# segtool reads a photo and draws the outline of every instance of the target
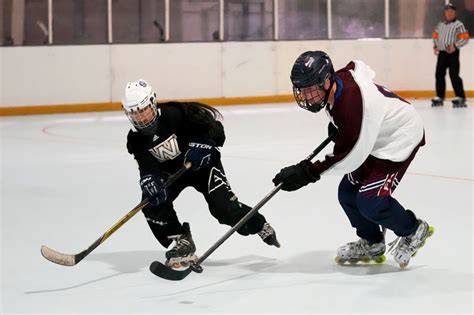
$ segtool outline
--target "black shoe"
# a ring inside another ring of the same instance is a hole
[[[258,234],[265,243],[271,246],[276,246],[274,247],[280,248],[280,244],[276,238],[276,234],[274,230],[269,224],[270,223],[265,222],[262,228],[258,233]]]
[[[465,98],[457,97],[451,101],[454,109],[455,108],[467,107],[466,103],[466,99]]]
[[[430,106],[434,107],[443,106],[444,104],[444,99],[443,99],[439,97],[436,97],[432,99],[432,105]]]

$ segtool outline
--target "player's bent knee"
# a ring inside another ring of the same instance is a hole
[[[216,207],[210,207],[210,211],[213,216],[217,219],[220,224],[231,226],[235,226],[240,220],[247,212],[240,205],[240,203],[232,203],[226,206]],[[252,234],[248,227],[248,224],[244,224],[242,227],[237,230],[238,233],[245,236]]]
[[[365,196],[359,193],[356,200],[359,211],[367,218],[376,222],[377,221],[385,219],[389,215],[390,205],[390,197],[370,196]]]
[[[354,200],[355,196],[359,193],[357,189],[354,185],[350,183],[346,176],[344,176],[339,185],[338,190],[338,199],[341,204],[345,204],[350,203],[351,200]]]

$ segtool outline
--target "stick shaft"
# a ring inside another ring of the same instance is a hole
[[[217,241],[198,259],[196,263],[200,264],[216,250],[223,243],[235,232],[241,227],[261,208],[276,194],[281,190],[282,182],[276,186],[256,205],[237,223],[229,230]],[[332,134],[322,142],[307,158],[309,160],[313,159],[316,155],[322,151],[334,138],[336,134]]]
[[[131,210],[111,227],[104,233],[86,249],[77,254],[73,255],[64,254],[56,251],[46,246],[42,246],[41,252],[44,257],[52,262],[62,265],[72,266],[78,263],[113,234],[122,226],[146,206],[149,202],[147,198],[146,198]],[[186,172],[191,167],[191,163],[186,163],[183,167],[171,176],[164,184],[164,188],[168,188],[172,184]]]

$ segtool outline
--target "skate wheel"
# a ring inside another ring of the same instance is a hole
[[[381,256],[374,257],[374,259],[373,259],[376,264],[381,264],[385,262],[386,261],[386,257],[385,255],[381,255]]]
[[[360,261],[357,259],[350,259],[348,260],[351,265],[355,265]]]
[[[428,233],[428,237],[430,237],[434,234],[435,230],[436,229],[432,226],[429,226]]]
[[[361,262],[368,263],[372,260],[368,257],[364,257],[361,259],[363,261]]]
[[[177,262],[175,263],[174,263],[170,266],[175,269],[179,269],[181,267],[181,263]]]
[[[335,262],[340,265],[343,265],[346,261],[347,260],[339,256],[336,256],[335,258]]]
[[[408,265],[408,261],[407,263],[400,263],[399,265],[401,269],[405,269]]]

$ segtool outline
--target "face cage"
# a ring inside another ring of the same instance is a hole
[[[142,131],[146,131],[151,128],[154,124],[158,115],[158,111],[156,105],[151,102],[147,106],[141,109],[126,111],[126,114],[133,126]]]
[[[316,113],[318,112],[326,106],[329,95],[328,91],[325,91],[316,85],[305,88],[298,88],[293,85],[293,93],[298,106],[306,110]],[[305,93],[302,92],[302,89],[308,89],[311,88],[311,90]],[[310,95],[310,99],[306,98],[307,93]],[[321,100],[318,102],[313,100],[317,98]],[[323,93],[322,98],[320,93]]]

